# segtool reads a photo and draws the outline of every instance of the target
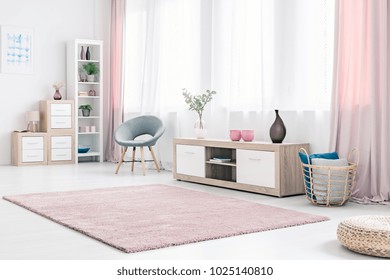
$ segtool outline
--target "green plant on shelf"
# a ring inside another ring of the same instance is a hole
[[[82,66],[84,70],[87,74],[88,75],[94,75],[99,73],[99,69],[96,63],[88,62],[90,63],[83,64],[83,66]]]
[[[89,117],[90,115],[90,111],[93,110],[91,105],[87,104],[83,105],[81,105],[80,104],[79,109],[83,111],[82,112],[83,117]]]
[[[79,108],[79,109],[84,110],[89,110],[89,111],[93,110],[92,106],[88,104],[84,105],[80,105]]]

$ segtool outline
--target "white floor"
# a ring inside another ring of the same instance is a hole
[[[128,165],[123,166],[118,175],[114,175],[115,165],[111,163],[82,163],[77,165],[30,166],[19,167],[9,166],[0,166],[0,196],[27,193],[75,190],[95,188],[149,184],[167,184],[246,200],[330,217],[330,221],[233,237],[131,254],[127,254],[77,232],[60,225],[2,199],[0,201],[0,259],[6,260],[27,259],[55,259],[59,260],[76,259],[94,259],[123,260],[127,259],[146,260],[168,260],[179,259],[198,260],[238,259],[243,260],[256,259],[279,260],[335,260],[339,259],[350,260],[367,260],[376,258],[357,254],[344,249],[337,240],[336,235],[337,224],[345,218],[357,215],[389,215],[389,206],[374,205],[363,205],[348,203],[342,207],[328,208],[312,206],[303,196],[279,198],[172,180],[172,173],[163,171],[159,174],[154,170],[148,170],[147,175],[142,177],[140,169],[136,169],[135,174],[131,173]]]

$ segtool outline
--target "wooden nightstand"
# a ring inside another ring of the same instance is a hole
[[[24,165],[47,165],[47,134],[38,132],[39,133],[35,133],[29,132],[25,133],[13,132],[12,135],[12,164],[17,166]]]

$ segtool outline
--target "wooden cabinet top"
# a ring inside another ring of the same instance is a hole
[[[174,138],[173,141],[174,144],[192,145],[212,147],[216,147],[236,149],[244,149],[263,150],[267,150],[276,151],[280,149],[287,148],[292,146],[296,146],[309,145],[308,143],[281,143],[279,144],[270,142],[262,141],[254,141],[248,142],[242,141],[233,141],[229,139],[208,139],[186,138]]]

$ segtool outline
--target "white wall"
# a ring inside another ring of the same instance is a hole
[[[0,25],[33,28],[34,32],[34,73],[30,75],[8,74],[0,73],[0,164],[11,164],[11,132],[16,129],[26,129],[25,112],[31,110],[39,110],[39,100],[52,99],[54,92],[52,84],[57,81],[66,82],[66,41],[77,38],[86,39],[97,39],[105,41],[105,58],[108,58],[108,47],[110,12],[110,0],[19,0],[5,1],[1,0],[0,5]],[[61,92],[66,99],[66,88],[62,88]],[[108,71],[105,71],[105,81],[107,81]],[[107,89],[107,82],[105,88]]]

